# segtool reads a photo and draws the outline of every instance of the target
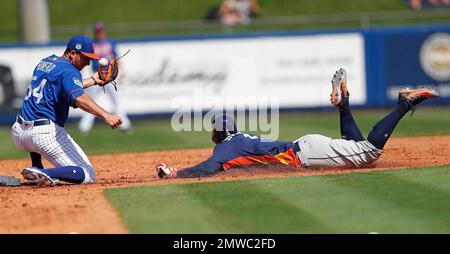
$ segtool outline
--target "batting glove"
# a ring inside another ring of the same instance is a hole
[[[156,167],[157,175],[161,178],[175,178],[178,170],[176,168],[168,167],[165,163],[161,162],[156,165]]]

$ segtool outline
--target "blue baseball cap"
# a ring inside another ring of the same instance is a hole
[[[101,58],[96,54],[94,53],[93,40],[88,37],[82,35],[78,35],[72,37],[67,44],[67,48],[71,50],[74,50],[84,55],[89,58],[97,60]]]

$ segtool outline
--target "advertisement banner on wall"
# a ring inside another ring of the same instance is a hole
[[[131,52],[122,62],[124,76],[120,88],[129,110],[136,113],[153,112],[171,112],[181,105],[187,110],[196,110],[194,104],[202,104],[202,108],[206,109],[221,105],[239,108],[256,105],[263,100],[278,100],[280,108],[303,108],[329,105],[330,81],[335,70],[342,66],[350,70],[349,81],[352,85],[352,103],[361,105],[366,102],[364,56],[364,40],[361,34],[354,33],[350,34],[302,36],[265,37],[159,42],[124,43],[119,45],[120,53],[132,48]]]
[[[405,88],[430,87],[438,91],[440,95],[439,99],[432,102],[437,103],[450,100],[450,28],[448,32],[443,31],[439,32],[418,31],[386,34],[383,38],[383,45],[385,49],[384,56],[384,60],[381,64],[385,75],[386,93],[387,100],[391,102],[396,102],[399,90]]]
[[[359,33],[344,33],[340,34],[329,34],[250,37],[128,42],[122,42],[117,45],[119,55],[131,49],[130,53],[120,60],[121,68],[118,85],[119,97],[128,112],[132,114],[167,113],[181,111],[209,110],[218,107],[233,107],[237,109],[256,107],[265,103],[277,103],[280,108],[309,108],[321,106],[329,106],[330,81],[335,70],[341,67],[349,70],[348,82],[351,84],[352,104],[363,105],[366,101],[364,41],[363,35]],[[40,59],[52,54],[63,54],[64,46],[53,47],[9,48],[0,49],[0,62],[10,66],[16,82],[17,94],[24,94],[33,70]],[[107,108],[112,107],[107,97],[103,96],[98,100],[99,104]],[[76,116],[82,113],[78,110],[72,110],[71,116]],[[88,70],[83,74],[90,75]]]

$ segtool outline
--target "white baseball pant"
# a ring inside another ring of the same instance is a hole
[[[83,183],[93,183],[96,179],[96,175],[92,165],[83,151],[80,147],[70,136],[65,130],[64,128],[50,121],[50,125],[33,126],[33,122],[25,121],[21,124],[16,121],[12,127],[12,138],[17,147],[28,152],[35,152],[42,155],[46,159],[55,167],[72,166],[78,166],[82,168],[85,174],[85,178]]]
[[[352,140],[338,139],[331,139],[331,138],[316,134],[308,134],[293,142],[299,144],[300,150],[297,155],[303,167],[308,168],[332,168],[343,167],[358,168],[370,165],[380,157],[382,153],[382,150],[376,148],[367,140],[357,142]]]

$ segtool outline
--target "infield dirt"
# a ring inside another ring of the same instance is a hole
[[[59,184],[55,187],[47,187],[43,188],[35,186],[9,187],[0,187],[0,233],[127,233],[127,229],[123,225],[119,217],[103,195],[103,189],[148,185],[237,180],[257,178],[284,177],[327,174],[340,174],[361,171],[388,170],[426,166],[434,166],[450,164],[450,136],[434,136],[430,137],[404,138],[394,138],[389,141],[382,156],[372,167],[354,170],[344,169],[310,170],[286,167],[254,168],[232,170],[207,178],[164,180],[158,179],[154,167],[158,161],[163,161],[172,166],[180,168],[194,165],[208,158],[213,149],[178,150],[90,156],[91,161],[97,173],[97,183],[89,185],[81,185]],[[19,160],[0,160],[0,175],[12,175],[20,178],[20,170],[30,165],[29,158]],[[49,168],[49,163],[43,163]]]

